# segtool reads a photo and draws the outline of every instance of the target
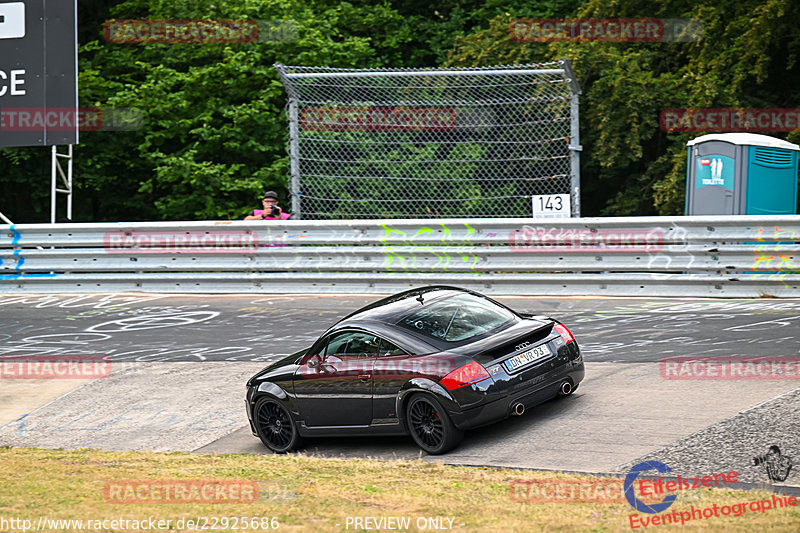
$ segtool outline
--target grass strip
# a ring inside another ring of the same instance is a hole
[[[636,512],[619,494],[605,493],[612,501],[577,502],[565,497],[554,503],[531,501],[534,492],[519,492],[521,487],[540,488],[553,481],[607,489],[608,478],[494,468],[457,467],[419,461],[383,461],[363,459],[321,459],[300,454],[287,456],[234,454],[225,455],[77,450],[54,450],[0,447],[0,531],[19,531],[1,520],[26,519],[36,526],[44,515],[50,520],[84,520],[84,528],[52,525],[46,531],[155,531],[148,526],[135,529],[108,522],[112,520],[171,520],[170,528],[160,531],[266,531],[277,525],[277,531],[369,531],[382,530],[487,532],[492,531],[570,531],[605,532],[632,531],[628,516]],[[683,525],[659,525],[646,528],[650,531],[800,532],[800,506],[694,520]],[[163,485],[172,486],[203,483],[211,480],[257,485],[257,498],[250,503],[185,502],[175,503],[143,503],[148,492],[135,492],[146,481],[148,489]],[[772,499],[771,492],[705,488],[680,492],[669,512],[716,506],[732,506],[747,502]],[[187,520],[206,516],[205,523],[187,527]],[[133,503],[120,503],[119,495],[134,496]],[[105,527],[86,527],[105,519]],[[119,490],[115,501],[108,488]],[[408,522],[387,520],[395,516]]]

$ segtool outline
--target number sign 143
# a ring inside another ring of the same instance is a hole
[[[570,194],[553,194],[551,195],[536,195],[532,197],[533,209],[533,218],[552,218],[571,217]]]

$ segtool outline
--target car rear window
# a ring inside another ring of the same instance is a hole
[[[513,319],[515,315],[505,308],[501,307],[486,299],[470,294],[461,294],[428,304],[422,304],[420,309],[402,319],[398,325],[436,339],[454,343],[468,340],[500,326]]]

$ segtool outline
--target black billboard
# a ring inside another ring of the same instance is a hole
[[[0,146],[39,146],[76,144],[78,140],[77,81],[77,0],[34,0],[8,1],[0,0]]]

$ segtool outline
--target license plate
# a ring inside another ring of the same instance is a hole
[[[513,357],[507,360],[506,363],[507,368],[512,371],[542,358],[549,356],[551,353],[547,345],[543,344]]]

